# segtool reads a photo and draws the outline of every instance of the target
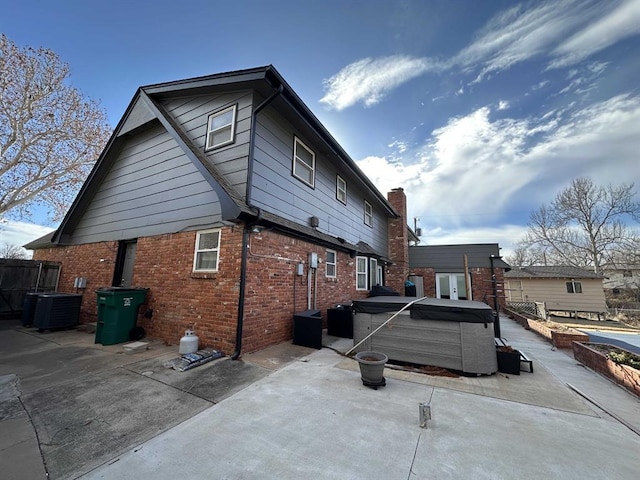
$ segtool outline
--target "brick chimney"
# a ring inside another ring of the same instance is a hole
[[[387,270],[386,285],[390,287],[404,295],[404,283],[408,276],[409,272],[408,246],[407,213],[407,203],[403,188],[396,188],[387,194],[387,199],[399,215],[398,219],[389,219],[388,226],[389,258],[394,262]]]

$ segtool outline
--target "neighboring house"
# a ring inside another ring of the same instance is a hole
[[[640,265],[628,264],[630,265],[618,265],[604,268],[604,275],[605,277],[603,283],[604,288],[609,290],[620,289],[633,289],[637,290],[640,289]]]
[[[174,345],[192,324],[202,343],[237,357],[241,351],[254,351],[291,338],[293,312],[316,308],[323,310],[337,303],[366,296],[371,286],[382,283],[400,291],[408,274],[407,250],[410,238],[406,220],[406,199],[402,189],[395,189],[385,199],[274,68],[269,66],[141,87],[136,93],[92,171],[57,231],[25,246],[35,250],[34,259],[61,262],[60,291],[83,292],[81,322],[96,321],[96,288],[107,286],[136,286],[149,288],[145,310],[152,318],[140,315],[139,323],[151,335]]]
[[[474,300],[484,302],[495,308],[495,297],[501,307],[505,307],[504,282],[504,272],[510,269],[509,265],[502,260],[499,254],[500,248],[497,243],[482,244],[437,245],[415,246],[409,246],[409,279],[416,284],[418,297],[424,295],[445,298],[467,300]],[[465,280],[465,256],[468,276]]]
[[[505,274],[507,300],[511,302],[541,302],[545,304],[546,311],[606,313],[607,309],[603,286],[603,276],[594,272],[570,266],[531,266],[527,267],[515,267]]]

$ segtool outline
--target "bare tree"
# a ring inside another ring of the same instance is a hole
[[[107,141],[110,131],[106,115],[96,102],[86,98],[81,92],[66,83],[69,75],[69,68],[53,51],[42,48],[20,48],[4,35],[0,35],[0,216],[8,214],[17,218],[28,218],[31,207],[39,204],[49,206],[50,220],[56,220],[62,217]]]
[[[640,202],[635,200],[634,184],[602,187],[595,185],[590,178],[579,178],[574,180],[568,188],[558,194],[550,205],[544,205],[531,214],[528,232],[523,242],[528,247],[534,247],[545,252],[546,260],[551,264],[564,264],[593,269],[596,272],[601,273],[603,265],[618,251],[638,238],[637,233],[628,227],[625,221],[640,220]]]
[[[9,259],[27,259],[28,257],[27,252],[21,247],[16,245],[6,244],[0,244],[0,258]]]
[[[512,254],[505,257],[505,261],[510,265],[515,267],[520,266],[546,265],[547,261],[545,251],[535,245],[528,245],[523,242],[519,242]]]

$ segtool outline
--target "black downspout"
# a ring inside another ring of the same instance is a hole
[[[497,294],[497,281],[494,269],[494,255],[490,256],[491,273],[494,303],[495,316],[494,321],[494,336],[497,338],[501,338],[501,333],[499,315],[499,306]]]
[[[269,97],[256,107],[252,113],[251,120],[250,144],[249,146],[245,200],[248,207],[256,209],[258,213],[254,220],[246,223],[243,229],[243,239],[241,259],[241,266],[238,307],[236,335],[236,348],[231,357],[232,360],[236,360],[240,357],[242,345],[242,339],[244,315],[244,311],[248,246],[252,227],[258,223],[261,219],[261,210],[251,204],[251,190],[253,171],[253,158],[255,147],[255,139],[257,118],[257,114],[283,92],[283,86],[281,83],[276,92]]]

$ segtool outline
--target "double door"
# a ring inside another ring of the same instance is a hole
[[[446,273],[436,274],[436,292],[437,298],[460,300],[466,300],[470,299],[468,295],[465,281],[465,277],[463,273],[455,273],[450,274]]]

